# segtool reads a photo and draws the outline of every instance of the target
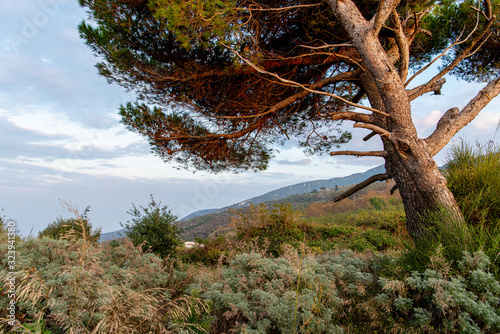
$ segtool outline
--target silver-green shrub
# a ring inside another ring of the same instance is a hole
[[[375,297],[382,309],[386,310],[388,316],[401,327],[405,323],[409,323],[409,328],[420,332],[439,333],[500,333],[500,284],[492,274],[486,270],[490,265],[490,259],[481,251],[474,254],[465,252],[463,259],[460,263],[461,272],[455,273],[450,273],[450,266],[438,258],[434,267],[421,272],[414,272],[402,281],[384,278],[379,278],[379,283],[384,291]]]
[[[451,267],[438,256],[433,261],[433,267],[421,272],[405,273],[397,269],[395,261],[388,256],[353,253],[349,251],[318,255],[308,254],[301,256],[290,247],[282,258],[265,258],[255,253],[237,255],[228,265],[217,267],[218,276],[209,278],[200,276],[189,290],[199,292],[203,297],[212,301],[214,321],[210,333],[233,331],[239,333],[373,333],[377,332],[392,333],[498,333],[500,329],[500,284],[488,270],[490,263],[485,253],[465,254],[461,263],[462,272],[452,272]],[[393,270],[380,271],[384,263]]]

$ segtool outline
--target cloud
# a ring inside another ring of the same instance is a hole
[[[277,160],[274,162],[280,165],[293,165],[304,166],[311,165],[312,161],[311,159],[304,159],[293,161],[291,161],[287,159],[283,160]]]
[[[480,131],[489,132],[494,132],[500,125],[500,112],[496,111],[482,111],[471,123],[472,127]]]
[[[439,120],[443,114],[443,112],[435,109],[427,113],[420,113],[413,117],[413,120],[418,133],[422,136],[422,135],[426,136],[430,135],[435,128]]]

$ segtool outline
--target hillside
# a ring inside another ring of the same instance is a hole
[[[324,197],[326,193],[322,192],[316,196],[304,196],[294,197],[294,196],[311,193],[313,191],[318,191],[323,188],[333,190],[338,186],[341,192],[343,187],[361,182],[373,175],[385,172],[385,167],[382,165],[361,173],[356,173],[348,176],[329,179],[304,182],[280,188],[256,197],[252,198],[218,209],[207,209],[194,212],[184,217],[178,221],[180,226],[185,231],[182,235],[183,240],[191,240],[195,237],[205,238],[222,227],[226,226],[230,220],[231,214],[227,211],[230,209],[239,209],[266,202],[270,205],[284,202],[295,203],[293,207],[301,208],[297,206],[302,200],[303,204],[326,200]],[[124,230],[122,229],[114,232],[103,233],[101,237],[101,241],[108,241],[120,237]],[[329,195],[332,200],[334,195]]]
[[[191,240],[196,237],[199,238],[204,238],[215,235],[221,234],[231,221],[234,210],[245,210],[251,206],[262,203],[268,207],[283,203],[291,203],[293,210],[305,210],[313,204],[323,207],[328,206],[342,207],[346,204],[333,204],[333,198],[345,191],[353,184],[360,182],[370,176],[383,171],[378,167],[366,172],[352,175],[344,178],[339,178],[328,180],[321,180],[298,184],[293,186],[282,188],[252,199],[235,204],[219,210],[210,214],[200,216],[192,219],[180,221],[179,225],[183,228],[184,232],[181,236],[184,240]],[[383,183],[381,187],[376,184],[359,193],[354,196],[361,195],[372,189],[383,189],[388,192],[387,186]],[[260,201],[257,199],[265,199],[269,198],[272,200],[264,201]],[[291,195],[283,197],[285,193],[291,193]],[[320,205],[317,203],[325,203],[325,205]],[[331,188],[324,186],[328,184]],[[334,190],[336,184],[338,189]],[[304,192],[304,190],[309,190],[309,192]]]
[[[385,172],[385,167],[381,165],[362,173],[357,173],[343,177],[338,177],[330,179],[305,182],[281,188],[267,193],[233,205],[227,208],[238,208],[252,204],[257,204],[270,201],[283,199],[293,195],[309,193],[314,190],[319,190],[323,187],[327,189],[335,189],[335,186],[340,187],[356,184],[361,182],[373,175]]]

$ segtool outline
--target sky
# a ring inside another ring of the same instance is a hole
[[[122,125],[118,113],[119,106],[133,99],[133,95],[120,87],[108,84],[104,78],[99,76],[94,65],[99,61],[79,36],[77,26],[87,16],[76,0],[0,0],[0,205],[1,215],[16,220],[22,236],[35,235],[59,217],[71,217],[64,203],[77,207],[81,212],[90,205],[88,216],[93,227],[101,227],[103,232],[116,231],[132,217],[126,212],[132,208],[131,204],[147,206],[151,194],[181,218],[197,210],[224,207],[278,188],[306,181],[345,176],[383,164],[382,158],[327,157],[308,157],[292,143],[279,148],[279,152],[266,171],[257,173],[219,174],[181,170],[155,156],[145,140]],[[424,138],[432,133],[439,118],[450,107],[463,107],[484,85],[459,82],[449,77],[441,96],[427,95],[411,104],[414,121],[420,136]],[[492,140],[498,143],[500,134],[494,135],[500,120],[500,99],[496,98],[464,129],[455,136],[455,142],[461,138],[471,143]],[[364,150],[381,149],[380,140],[360,141],[368,133],[362,129],[353,129],[353,141],[341,149]],[[447,148],[436,156],[437,165],[444,164]],[[346,128],[351,129],[352,124],[345,123]]]

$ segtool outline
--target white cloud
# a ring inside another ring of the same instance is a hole
[[[495,111],[482,111],[471,123],[472,127],[480,131],[491,132],[495,132],[496,128],[500,125],[500,111],[493,112]]]
[[[426,113],[416,113],[416,115],[413,115],[413,121],[418,133],[420,137],[426,137],[430,135],[434,130],[439,120],[444,113],[439,110],[435,109],[431,111]]]
[[[9,111],[0,109],[0,113],[9,121],[21,128],[47,135],[60,136],[64,136],[64,139],[48,139],[44,142],[40,142],[34,143],[61,147],[75,152],[84,150],[88,153],[80,153],[88,156],[91,151],[96,149],[109,151],[117,149],[122,149],[134,144],[142,143],[143,141],[139,136],[125,129],[123,125],[118,123],[115,117],[110,117],[103,115],[98,125],[101,128],[91,128],[70,119],[68,115],[59,113],[51,110],[42,110],[40,106],[26,106],[17,108],[13,111]]]

